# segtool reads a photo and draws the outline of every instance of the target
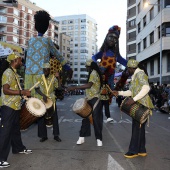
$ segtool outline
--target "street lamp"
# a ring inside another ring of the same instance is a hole
[[[151,4],[147,2],[145,3],[145,7],[149,6],[147,5],[160,6],[160,86],[162,83],[162,12],[163,6],[162,2],[164,1],[160,0],[160,3],[158,4],[159,3],[155,4]]]

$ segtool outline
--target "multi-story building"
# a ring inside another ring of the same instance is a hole
[[[92,18],[85,14],[81,14],[83,15],[74,15],[55,17],[55,18],[58,22],[59,20],[59,32],[70,36],[71,37],[70,48],[70,64],[73,69],[74,73],[72,78],[74,83],[78,83],[79,84],[83,83],[87,80],[87,76],[88,74],[85,67],[85,62],[87,58],[89,58],[97,52],[97,43],[96,45],[97,39],[97,25],[96,21]]]
[[[28,40],[32,37],[37,35],[37,33],[34,27],[34,16],[35,12],[39,10],[43,10],[43,9],[39,7],[34,3],[28,0],[18,0],[18,3],[13,5],[9,3],[5,3],[1,0],[0,5],[0,41],[3,41],[21,46],[22,48],[26,49],[27,47]],[[60,24],[53,19],[52,19],[50,23],[48,31],[46,32],[44,36],[49,37],[57,44],[59,43],[58,40],[58,34],[59,36],[58,28],[58,24]]]
[[[136,0],[128,0],[127,3],[127,21],[126,26],[127,28],[126,27],[127,41],[127,59],[132,58],[136,59]]]
[[[142,62],[147,68],[147,69],[149,76],[149,81],[154,83],[159,82],[162,80],[162,83],[167,83],[167,85],[170,81],[170,26],[170,1],[168,0],[136,0],[136,54],[136,58],[137,60]],[[128,0],[128,4],[129,4],[134,0]],[[146,2],[149,2],[149,6],[145,6]],[[160,25],[162,28],[162,30],[160,30]],[[127,57],[132,57],[129,55],[127,55]],[[128,41],[127,44],[128,46]],[[162,63],[161,65],[159,64]]]

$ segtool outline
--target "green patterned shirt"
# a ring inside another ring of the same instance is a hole
[[[139,72],[138,72],[134,75],[134,79],[131,82],[129,90],[132,92],[132,98],[136,96],[141,90],[143,85],[149,85],[148,80],[148,76],[143,72],[145,71],[143,71],[138,68]],[[151,108],[155,108],[154,107],[150,98],[148,94],[146,94],[142,99],[138,100],[138,102],[147,107],[153,109]]]
[[[54,90],[57,88],[58,88],[58,81],[55,77],[54,75],[49,75],[46,79],[44,75],[44,74],[42,75],[37,75],[35,79],[37,81],[35,82],[34,83],[34,84],[38,82],[38,81],[40,82],[38,86],[36,87],[39,87],[42,93],[46,95],[48,97],[52,99],[53,103],[55,103],[56,98]],[[43,97],[37,93],[36,92],[35,97],[36,97],[41,100],[43,99]]]
[[[15,73],[9,68],[5,70],[2,77],[2,86],[6,84],[8,84],[9,85],[11,90],[19,90],[16,79],[17,77],[18,81],[19,81],[19,77],[18,74],[17,74],[15,69],[14,68]],[[3,105],[7,106],[15,110],[20,110],[21,108],[21,99],[20,95],[5,95],[3,92],[3,88],[1,89],[2,105]],[[16,76],[16,78],[15,79],[15,74]]]
[[[109,100],[109,96],[110,92],[107,86],[104,84],[101,89],[100,94],[100,100]]]
[[[91,100],[92,98],[97,97],[99,98],[100,96],[100,78],[98,74],[95,70],[93,70],[90,75],[89,80],[89,82],[91,82],[94,84],[90,87],[92,88],[86,89],[86,94],[87,100]]]

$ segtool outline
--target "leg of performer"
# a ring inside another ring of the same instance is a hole
[[[61,139],[59,137],[59,128],[58,119],[57,106],[55,106],[55,110],[53,116],[53,130],[54,140],[59,141],[57,142],[61,142]]]
[[[99,102],[94,110],[92,114],[93,118],[93,122],[95,135],[97,142],[97,146],[102,146],[102,136],[103,120],[103,114],[101,108],[101,101],[99,101]],[[94,105],[97,100],[96,98],[94,99],[91,100],[91,101],[93,104]]]
[[[146,122],[148,121],[144,122],[141,126],[140,130],[140,134],[139,149],[138,154],[141,156],[147,156],[145,144],[146,144],[145,131]]]
[[[44,116],[38,119],[38,137],[42,138],[40,140],[40,142],[43,142],[48,139],[47,136],[47,128],[45,122],[45,117]]]
[[[105,111],[105,115],[107,118],[107,122],[112,122],[113,120],[110,115],[109,101],[110,100],[105,100],[104,103]]]
[[[12,114],[12,109],[8,107],[4,106],[2,106],[1,109],[1,118],[0,135],[0,162],[3,161],[7,161],[8,156],[10,151],[11,142],[11,138],[13,125],[13,120],[14,114]]]
[[[21,137],[20,126],[19,121],[20,117],[20,113],[19,115],[20,110],[18,111],[15,111],[14,115],[15,113],[14,123],[13,121],[14,125],[12,131],[11,143],[12,145],[12,153],[18,153],[24,150],[25,149],[27,148],[23,145]]]

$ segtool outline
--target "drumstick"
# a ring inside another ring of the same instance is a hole
[[[115,96],[116,96],[116,99],[117,97],[110,88],[106,83],[106,85],[107,87],[111,93]]]
[[[40,82],[38,81],[37,83],[32,86],[29,90],[30,91],[36,87]]]

